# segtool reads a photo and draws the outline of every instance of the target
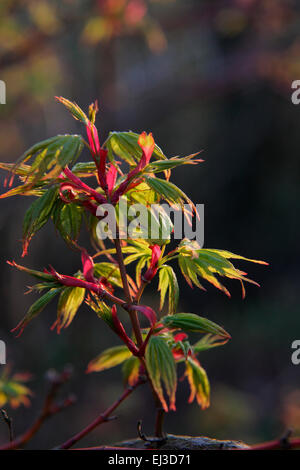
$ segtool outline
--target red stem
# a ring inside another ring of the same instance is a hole
[[[47,418],[51,416],[56,414],[70,405],[74,403],[74,398],[68,398],[61,404],[57,405],[53,402],[59,387],[69,378],[69,374],[67,371],[62,373],[59,377],[55,378],[47,395],[41,412],[40,414],[31,427],[23,434],[17,437],[17,438],[10,442],[1,446],[0,445],[0,450],[9,450],[16,449],[22,447],[36,434],[43,424]]]
[[[124,292],[127,301],[128,307],[128,312],[131,320],[132,326],[136,339],[138,346],[141,347],[143,343],[143,339],[142,336],[139,322],[137,312],[131,309],[130,307],[132,304],[132,300],[129,288],[127,277],[121,245],[120,240],[117,233],[117,238],[114,240],[116,248],[116,256],[120,271]]]
[[[93,421],[81,431],[68,440],[64,443],[55,449],[68,449],[71,447],[88,434],[97,427],[103,423],[107,421],[110,416],[121,403],[140,385],[144,383],[142,380],[137,382],[134,386],[127,388],[123,393],[120,398],[113,403],[105,412],[101,414]]]
[[[277,450],[282,449],[280,450],[286,449],[284,450],[299,448],[300,446],[300,438],[282,438],[284,439],[279,439],[259,444],[251,446],[250,447],[250,448],[245,450]]]

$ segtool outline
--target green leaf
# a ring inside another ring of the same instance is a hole
[[[56,324],[58,332],[60,332],[61,328],[67,328],[73,320],[76,314],[84,299],[85,295],[85,289],[77,287],[67,287],[63,289],[60,295],[58,303],[57,316],[57,320]]]
[[[141,275],[143,268],[144,270],[145,265],[149,259],[149,256],[145,255],[145,256],[140,257],[137,262],[135,268],[136,273],[135,278],[136,276],[136,282],[138,286],[140,285],[141,281]]]
[[[27,249],[30,241],[37,231],[38,231],[45,225],[49,218],[52,212],[58,193],[58,188],[55,186],[46,191],[42,196],[33,202],[26,212],[24,217],[23,226],[23,256],[27,253]]]
[[[140,364],[140,360],[136,357],[132,356],[123,363],[122,370],[123,380],[125,385],[133,386],[137,383],[139,376]]]
[[[22,164],[20,164],[16,169],[14,163],[8,163],[0,162],[0,169],[10,172],[14,171],[15,174],[22,177],[27,176],[29,175],[31,167],[30,165]]]
[[[128,191],[127,190],[126,197],[130,202],[134,203],[138,203],[142,204],[146,206],[150,206],[152,204],[157,203],[159,202],[159,198],[155,191],[149,187],[149,185],[143,181],[132,189]]]
[[[264,265],[268,265],[268,263],[264,261],[253,259],[247,258],[230,252],[225,250],[208,249],[204,251],[214,253],[222,257],[230,259],[240,259],[246,261]]]
[[[175,397],[177,385],[176,367],[172,353],[165,341],[158,336],[152,336],[150,339],[146,349],[146,363],[148,372],[153,386],[161,401],[163,408],[168,412],[168,407],[164,395],[162,385],[163,382],[170,401],[170,409],[175,411]]]
[[[168,181],[155,177],[145,176],[145,179],[148,185],[165,200],[171,205],[178,205],[183,206],[185,202],[189,204],[194,208],[194,204],[192,202],[185,193],[174,184]]]
[[[105,350],[88,364],[87,372],[97,372],[105,370],[116,366],[124,362],[125,360],[131,358],[132,354],[126,346],[116,346],[118,347],[113,347]]]
[[[188,358],[186,362],[186,374],[190,387],[190,391],[189,404],[193,401],[195,397],[199,405],[202,409],[208,408],[210,404],[210,386],[208,378],[205,370],[201,366],[197,360],[190,358]]]
[[[186,281],[189,285],[191,287],[192,287],[194,283],[198,288],[205,290],[198,280],[197,273],[197,272],[194,267],[194,263],[192,258],[182,256],[178,256],[178,261],[179,267]]]
[[[127,243],[132,246],[124,247],[128,250],[124,252],[127,253],[131,253],[126,257],[124,261],[126,266],[127,265],[135,261],[142,259],[146,260],[150,260],[151,258],[152,252],[150,248],[149,247],[149,242],[148,244],[145,240],[139,239],[129,239],[128,238]]]
[[[72,173],[79,177],[79,178],[92,176],[97,173],[97,168],[95,162],[91,161],[89,162],[79,162],[75,164],[72,168]]]
[[[245,294],[243,282],[245,281],[253,284],[259,286],[259,284],[245,276],[246,273],[235,268],[228,258],[235,258],[257,263],[262,264],[268,264],[262,261],[248,259],[222,250],[201,249],[195,244],[197,243],[185,239],[180,244],[177,250],[179,254],[178,260],[180,268],[185,278],[190,285],[194,284],[202,288],[198,281],[197,275],[201,277],[222,291],[230,297],[230,294],[226,287],[221,284],[221,283],[215,275],[232,279],[240,280],[242,287],[243,298]]]
[[[112,161],[114,153],[118,158],[121,158],[131,165],[135,165],[136,161],[140,161],[142,154],[142,150],[138,144],[139,134],[132,132],[110,132],[109,136],[104,145],[105,145],[109,153],[109,156]],[[157,145],[156,144],[152,155],[158,159],[166,159],[166,158],[161,149]]]
[[[86,125],[88,124],[89,120],[85,113],[82,110],[75,102],[71,102],[71,101],[65,98],[60,96],[61,97],[56,97],[56,100],[63,104],[68,110],[76,120],[78,120],[82,122]]]
[[[163,245],[170,242],[172,232],[174,227],[171,219],[166,210],[158,204],[149,207],[145,207],[141,217],[139,216],[138,225],[135,229],[135,234],[130,234],[132,241],[140,241],[140,251],[143,250],[149,252],[149,246],[154,244]],[[127,221],[131,222],[136,219],[136,213],[129,213],[131,205],[127,205]]]
[[[48,184],[47,182],[41,182],[39,183],[34,185],[30,184],[24,184],[24,185],[13,188],[0,196],[0,200],[5,198],[19,195],[24,196],[42,196],[44,193],[44,186]]]
[[[44,308],[50,303],[53,298],[61,292],[62,288],[55,288],[51,289],[46,293],[42,296],[33,304],[31,306],[24,317],[19,323],[12,331],[15,332],[13,331],[19,330],[18,336],[22,333],[24,329],[31,320],[41,313]]]
[[[103,320],[111,329],[115,331],[115,328],[110,307],[105,304],[105,302],[101,301],[94,296],[90,292],[90,296],[85,300],[86,303],[92,310],[96,312],[97,316]]]
[[[162,318],[162,324],[169,329],[180,329],[184,331],[188,331],[202,333],[210,333],[218,336],[224,338],[230,339],[230,335],[221,327],[215,323],[207,319],[192,313],[178,313]]]
[[[24,184],[21,188],[26,192],[29,188],[41,183],[44,180],[55,180],[67,165],[75,162],[82,150],[83,144],[81,136],[77,135],[59,135],[43,141],[34,145],[22,155],[11,170],[13,174],[18,173],[20,166],[23,168],[25,163],[32,158],[35,157],[33,162],[30,167]],[[0,197],[6,197],[13,194],[9,191]]]
[[[146,172],[153,173],[162,172],[166,170],[172,169],[182,165],[189,164],[193,165],[194,164],[198,163],[199,159],[198,161],[191,160],[201,152],[197,152],[197,153],[189,155],[185,157],[173,157],[169,159],[153,162],[149,163],[145,168],[144,171]]]
[[[167,292],[169,293],[168,298],[168,308],[169,306],[168,312],[170,316],[175,313],[177,308],[179,297],[179,289],[176,275],[172,267],[167,265],[160,266],[159,275],[159,280],[160,302],[160,310],[162,310],[165,301],[165,297]]]
[[[60,233],[63,239],[68,243],[72,243],[73,241],[77,241],[80,231],[82,223],[83,215],[83,208],[78,205],[74,203],[65,204],[63,201],[59,200],[54,208],[52,216],[55,226]]]
[[[103,262],[99,263],[95,263],[94,268],[94,275],[98,278],[103,276],[104,277],[112,284],[118,287],[122,287],[122,281],[119,268],[116,264],[108,262]]]
[[[227,343],[227,338],[220,338],[220,336],[209,334],[207,334],[202,338],[195,344],[193,346],[193,350],[196,354],[203,351],[213,348],[221,346]]]
[[[52,274],[48,274],[44,272],[42,272],[27,268],[23,266],[19,265],[13,261],[11,262],[8,261],[8,264],[12,266],[17,268],[19,270],[27,273],[40,280],[54,282],[52,283],[56,284],[56,280],[54,279]]]

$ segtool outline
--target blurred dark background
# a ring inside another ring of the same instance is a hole
[[[178,411],[166,417],[167,432],[244,440],[249,443],[280,436],[288,427],[300,432],[300,368],[291,363],[291,343],[300,336],[299,303],[299,188],[300,107],[291,103],[291,83],[300,78],[300,5],[296,0],[152,0],[26,0],[2,0],[0,7],[0,78],[7,84],[7,105],[0,105],[0,161],[13,162],[33,143],[59,133],[84,132],[80,125],[52,98],[58,94],[74,100],[85,109],[95,99],[99,99],[100,111],[97,123],[103,141],[109,130],[152,131],[156,140],[168,156],[185,155],[202,149],[205,162],[197,167],[185,167],[173,171],[173,180],[197,203],[205,203],[205,247],[226,249],[250,257],[269,261],[270,267],[240,264],[262,287],[247,286],[247,298],[242,301],[239,283],[226,282],[232,294],[231,300],[209,285],[206,293],[190,289],[182,280],[179,311],[196,312],[221,324],[232,334],[232,340],[224,347],[203,353],[200,359],[210,378],[212,389],[212,405],[207,411],[201,411],[196,404],[187,405],[188,388],[181,382],[177,395]],[[29,277],[11,269],[4,261],[11,258],[20,263],[21,245],[21,220],[31,198],[14,198],[2,200],[0,213],[1,301],[0,338],[7,343],[7,358],[16,371],[31,371],[34,376],[29,386],[35,391],[31,407],[10,411],[17,434],[26,429],[38,412],[45,389],[43,377],[48,368],[62,369],[67,362],[74,365],[75,373],[69,388],[79,398],[76,405],[49,421],[30,444],[30,448],[49,448],[61,442],[84,426],[117,397],[122,389],[119,369],[85,375],[86,364],[103,349],[118,342],[103,323],[86,307],[82,308],[69,328],[57,335],[49,330],[55,316],[55,302],[16,339],[10,332],[33,301],[33,295],[24,296],[25,285],[32,283]],[[145,387],[138,390],[118,412],[119,419],[102,426],[81,443],[91,445],[109,443],[136,436],[136,420],[142,419],[145,433],[151,434],[153,424],[152,394]],[[68,251],[49,223],[32,242],[24,265],[39,269],[51,263],[59,271],[71,274],[80,267],[78,254]],[[0,437],[3,442],[8,429],[0,422]],[[149,288],[145,298],[152,302],[153,292]]]

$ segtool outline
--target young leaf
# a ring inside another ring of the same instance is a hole
[[[189,403],[193,402],[195,396],[198,403],[203,410],[209,407],[210,403],[210,386],[206,372],[201,366],[198,361],[189,357],[186,362],[186,374],[190,387],[190,392]]]
[[[75,162],[82,150],[83,144],[81,136],[77,135],[58,135],[34,145],[22,155],[11,170],[14,175],[19,169],[21,165],[22,169],[24,164],[33,157],[35,158],[29,170],[24,184],[19,191],[24,190],[25,193],[31,188],[45,180],[55,180],[67,165]],[[1,196],[3,198],[14,194],[10,191]]]
[[[96,175],[97,171],[97,169],[96,165],[94,161],[89,161],[91,162],[79,162],[74,165],[71,170],[73,174],[80,178],[89,177]]]
[[[183,256],[179,255],[178,260],[179,267],[183,276],[190,287],[193,287],[193,283],[194,284],[199,288],[203,290],[206,290],[200,283],[197,276],[197,272],[194,267],[194,262],[192,258],[191,257]]]
[[[228,340],[227,338],[220,338],[220,336],[209,334],[207,334],[202,338],[195,344],[193,346],[193,350],[196,354],[200,352],[226,344]]]
[[[1,199],[18,195],[25,196],[42,196],[45,191],[44,187],[49,183],[46,181],[41,181],[33,185],[30,183],[21,185],[11,189],[0,196],[0,200]]]
[[[119,268],[116,264],[108,262],[103,262],[99,263],[94,264],[94,275],[98,278],[103,276],[104,277],[112,284],[118,287],[122,287],[122,282]]]
[[[61,292],[61,288],[52,288],[35,302],[35,303],[31,305],[25,316],[12,331],[13,332],[19,330],[18,336],[20,336],[22,333],[24,329],[31,320],[41,313],[44,308],[50,303],[53,298]]]
[[[80,121],[87,125],[89,121],[88,117],[86,115],[82,110],[75,102],[71,102],[71,101],[65,98],[60,96],[61,97],[55,97],[57,101],[61,103],[65,106],[75,119]]]
[[[146,183],[157,193],[172,206],[173,205],[178,205],[183,206],[185,202],[189,204],[193,207],[195,206],[185,193],[174,184],[168,181],[155,177],[145,176]]]
[[[74,203],[65,204],[63,201],[59,200],[55,206],[52,216],[54,224],[64,240],[68,243],[73,241],[77,241],[80,231],[82,223],[83,215],[83,208],[78,205]]]
[[[130,202],[143,204],[146,206],[150,206],[151,204],[158,203],[159,201],[159,197],[154,190],[150,188],[148,184],[143,181],[132,189],[130,190],[126,193],[126,197]]]
[[[159,280],[160,302],[160,310],[162,310],[165,301],[165,297],[168,290],[168,314],[171,315],[175,313],[176,311],[179,298],[179,289],[176,275],[172,267],[167,265],[160,266],[159,275]]]
[[[47,281],[56,285],[57,283],[52,274],[50,274],[43,272],[38,271],[27,268],[23,266],[19,265],[13,261],[12,262],[8,261],[7,262],[8,264],[12,266],[17,268],[18,270],[23,271],[40,280]]]
[[[243,298],[245,294],[243,280],[258,286],[260,285],[249,278],[245,277],[246,273],[235,268],[233,264],[227,259],[232,258],[240,259],[261,264],[268,264],[262,261],[248,259],[222,250],[200,249],[194,244],[196,243],[185,239],[180,244],[178,248],[179,255],[178,260],[180,268],[185,278],[190,285],[194,284],[200,286],[197,277],[198,275],[222,291],[230,297],[230,294],[226,287],[222,285],[215,275],[216,274],[220,276],[239,280],[242,285]]]
[[[163,383],[170,401],[170,409],[175,411],[175,397],[177,385],[176,367],[172,353],[165,341],[158,336],[152,336],[150,339],[146,349],[146,363],[148,372],[153,386],[161,401],[163,408],[168,412],[168,407],[163,392],[162,383]]]
[[[125,385],[134,386],[137,382],[139,377],[140,367],[140,361],[137,357],[131,356],[129,359],[125,360],[125,361],[122,367],[123,380]]]
[[[23,252],[22,256],[26,255],[28,247],[30,241],[37,231],[41,229],[45,225],[49,218],[52,212],[58,194],[58,190],[56,186],[54,186],[46,191],[41,197],[34,201],[27,211],[24,218],[23,225]]]
[[[264,265],[268,265],[268,263],[264,261],[253,259],[247,258],[240,255],[235,254],[225,250],[208,249],[204,251],[214,253],[227,259],[238,259],[242,260],[259,264]]]
[[[126,360],[130,358],[132,354],[126,346],[116,346],[118,347],[113,347],[105,350],[88,364],[87,372],[97,372],[114,367],[122,363]]]
[[[169,329],[180,329],[184,331],[188,331],[202,333],[210,333],[218,336],[224,338],[230,339],[230,335],[221,327],[215,323],[207,319],[192,313],[178,313],[162,318],[162,324]]]
[[[99,318],[101,318],[111,329],[115,331],[115,328],[112,316],[112,312],[110,307],[105,304],[105,302],[101,301],[95,297],[96,296],[90,294],[90,298],[89,296],[85,301],[86,304],[94,311],[95,311]]]
[[[145,168],[144,170],[145,172],[154,173],[161,172],[175,168],[181,165],[188,164],[193,165],[204,161],[200,159],[194,160],[192,159],[196,156],[201,152],[197,152],[197,153],[189,155],[185,157],[175,157],[168,159],[149,163]]]
[[[135,165],[136,161],[140,160],[142,156],[142,149],[138,144],[138,140],[140,135],[133,132],[110,132],[109,136],[105,143],[110,159],[113,159],[112,154],[114,154],[120,158],[124,160],[131,165]],[[154,146],[153,156],[160,160],[166,158],[161,149],[156,145]]]
[[[85,296],[85,289],[77,287],[65,287],[59,296],[57,315],[57,320],[55,324],[57,327],[58,332],[60,332],[61,328],[67,328],[72,321],[83,301]]]

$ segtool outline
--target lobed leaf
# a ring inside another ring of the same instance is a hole
[[[94,275],[98,278],[102,276],[106,278],[110,283],[118,287],[122,287],[122,281],[119,268],[116,264],[108,262],[103,262],[99,263],[94,264]]]
[[[203,351],[213,348],[221,346],[227,343],[228,339],[226,337],[225,339],[217,335],[207,334],[202,338],[195,344],[193,346],[193,350],[196,354]]]
[[[142,149],[138,144],[138,140],[140,135],[133,132],[110,132],[108,138],[103,146],[106,146],[110,160],[113,160],[113,154],[127,162],[130,165],[135,165],[136,161],[140,160],[142,156]],[[166,158],[161,149],[156,145],[154,146],[153,156],[158,159],[166,159]]]
[[[221,327],[215,323],[205,318],[192,313],[175,313],[177,314],[167,316],[162,318],[163,325],[169,329],[180,329],[184,331],[188,331],[200,333],[210,333],[218,336],[224,338],[230,339],[230,335]]]
[[[20,172],[19,168],[24,169],[24,164],[33,157],[34,159],[26,176],[23,186],[9,191],[1,196],[1,198],[23,193],[27,194],[31,187],[34,189],[37,184],[42,184],[43,180],[47,181],[56,179],[67,165],[75,162],[82,150],[83,146],[82,137],[78,135],[58,135],[38,143],[33,146],[23,154],[10,170],[14,174]]]
[[[162,265],[159,270],[159,285],[158,289],[160,292],[160,310],[162,310],[164,305],[165,298],[168,291],[168,311],[169,315],[173,315],[176,311],[179,299],[179,288],[176,275],[172,267],[167,265]]]
[[[19,265],[13,261],[12,262],[8,261],[7,262],[8,264],[12,266],[17,268],[19,270],[27,273],[36,278],[40,280],[52,282],[55,286],[56,284],[56,280],[54,279],[52,274],[50,274],[43,272],[38,271]]]
[[[97,372],[105,370],[116,366],[122,363],[126,360],[130,358],[132,354],[126,346],[116,346],[118,347],[113,347],[105,350],[88,364],[87,372]]]
[[[19,330],[18,336],[21,335],[24,329],[27,325],[30,322],[43,311],[46,306],[52,301],[54,297],[60,293],[62,289],[61,287],[57,288],[52,288],[35,302],[31,306],[24,317],[12,331],[14,332]]]
[[[183,207],[184,203],[185,202],[189,204],[194,208],[194,205],[187,195],[179,188],[174,184],[168,181],[158,178],[145,175],[145,179],[146,183],[157,193],[172,206],[173,205],[178,205]]]
[[[134,386],[137,382],[139,377],[140,369],[140,361],[137,357],[133,356],[130,357],[130,358],[126,360],[123,364],[122,369],[123,380],[125,385]]]
[[[57,321],[55,324],[57,327],[58,332],[60,332],[61,328],[67,328],[73,320],[76,314],[84,299],[85,295],[85,289],[78,287],[67,287],[63,289],[60,295],[58,303],[57,316]]]
[[[52,217],[54,224],[56,228],[60,233],[63,239],[68,243],[76,242],[79,236],[83,218],[83,208],[75,203],[66,204],[62,201],[58,200],[56,204],[52,213]]]
[[[203,369],[198,361],[189,357],[186,362],[186,374],[190,387],[190,392],[189,403],[193,402],[195,396],[198,403],[203,410],[209,407],[210,403],[210,386],[208,378],[205,370]]]
[[[96,165],[94,161],[89,161],[91,162],[79,162],[74,165],[71,170],[73,174],[80,178],[94,176],[92,175],[96,175],[97,171],[97,169]]]
[[[146,349],[146,356],[145,354],[147,368],[152,384],[161,401],[163,408],[168,412],[168,406],[164,397],[162,383],[164,384],[170,403],[170,409],[175,411],[175,397],[177,385],[176,367],[172,353],[166,342],[160,336],[152,336],[150,339]]]
[[[175,168],[182,165],[188,164],[193,165],[204,161],[199,159],[195,160],[192,159],[196,156],[199,155],[200,151],[196,153],[192,154],[185,157],[173,157],[169,159],[153,162],[150,163],[145,167],[144,172],[154,173],[161,172]]]
[[[115,331],[115,326],[113,321],[111,308],[105,304],[106,303],[102,301],[90,293],[89,297],[85,300],[85,302],[92,310],[96,312],[97,316],[103,320],[111,329]]]
[[[42,196],[33,202],[26,212],[24,217],[23,226],[23,252],[22,257],[27,253],[27,249],[31,239],[47,222],[54,208],[55,204],[58,194],[58,188],[55,186],[46,191]]]
[[[201,277],[222,291],[230,297],[230,294],[226,287],[220,282],[216,276],[226,277],[230,279],[236,279],[241,281],[243,297],[245,296],[245,291],[243,283],[245,281],[253,284],[259,286],[259,284],[252,280],[246,277],[246,273],[237,269],[229,260],[229,258],[233,258],[240,259],[261,264],[268,264],[258,260],[253,260],[221,250],[203,249],[199,249],[196,243],[185,239],[180,244],[178,248],[179,255],[178,260],[179,266],[183,275],[190,286],[194,284],[201,288],[203,288],[198,280],[198,276]]]
[[[80,107],[75,102],[71,102],[71,101],[61,96],[59,97],[55,97],[57,101],[63,104],[68,110],[75,119],[80,121],[87,125],[89,121],[88,117],[86,115]]]

